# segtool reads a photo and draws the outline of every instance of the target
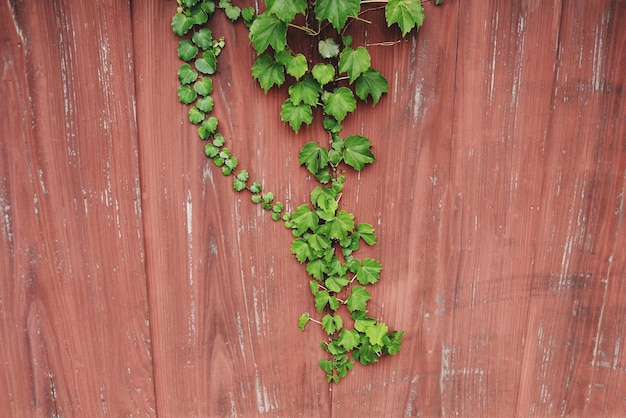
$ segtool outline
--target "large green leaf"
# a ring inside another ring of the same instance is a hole
[[[312,75],[314,79],[318,81],[321,86],[325,85],[332,81],[335,77],[335,67],[329,64],[318,63],[313,67],[312,71]]]
[[[331,298],[328,292],[326,291],[319,291],[319,292],[315,294],[314,299],[316,308],[318,312],[322,312],[325,307],[330,303]]]
[[[356,229],[358,236],[362,239],[369,245],[374,245],[377,241],[377,236],[375,235],[374,228],[371,224],[365,223],[358,224]]]
[[[344,144],[345,148],[343,154],[345,162],[356,170],[358,171],[362,170],[365,164],[374,162],[375,158],[370,149],[371,143],[367,138],[359,135],[351,135],[345,139]]]
[[[306,261],[314,258],[313,252],[309,245],[304,239],[300,238],[296,238],[291,245],[291,252],[301,264]]]
[[[380,273],[382,268],[381,264],[377,261],[370,258],[366,258],[360,264],[356,274],[358,282],[363,285],[374,284],[380,280]]]
[[[177,49],[178,55],[181,60],[185,61],[189,61],[197,56],[199,50],[197,46],[193,44],[190,40],[184,39],[179,42]]]
[[[292,76],[297,80],[305,74],[308,70],[308,66],[306,58],[303,54],[299,53],[294,56],[288,49],[284,49],[275,53],[275,60],[280,63],[284,65],[287,73]]]
[[[212,37],[212,33],[210,29],[206,28],[202,28],[195,32],[192,37],[192,41],[201,49],[206,50],[212,47],[213,38]]]
[[[270,44],[275,51],[280,51],[284,49],[286,45],[286,37],[287,27],[286,23],[281,20],[273,13],[266,11],[256,18],[250,28],[250,39],[257,53],[260,54],[266,50]]]
[[[264,54],[256,59],[252,67],[252,76],[258,81],[266,94],[273,85],[281,86],[285,81],[284,66],[276,61],[272,55],[268,54]]]
[[[195,62],[196,69],[201,73],[210,75],[215,73],[217,70],[217,58],[212,50],[208,50],[203,53],[201,58],[197,59]]]
[[[360,9],[360,0],[315,0],[315,7],[314,11],[317,19],[321,22],[325,19],[328,20],[337,31],[341,31],[346,23],[348,16],[358,16]]]
[[[346,237],[348,233],[354,229],[354,215],[344,210],[340,210],[333,219],[326,222],[323,226],[323,231],[327,234],[329,238],[339,240]]]
[[[301,235],[309,229],[313,231],[317,230],[319,218],[317,214],[313,211],[312,211],[308,205],[304,204],[299,206],[293,213],[290,221],[293,225],[294,232],[298,235],[297,236]]]
[[[322,95],[322,100],[325,113],[333,117],[340,122],[346,117],[347,113],[354,111],[356,108],[356,100],[351,90],[346,87],[340,87],[333,92]]]
[[[290,86],[288,91],[292,102],[295,104],[304,103],[310,106],[316,106],[318,102],[321,91],[321,87],[318,82],[308,75],[306,77]]]
[[[404,37],[414,27],[418,28],[423,24],[424,16],[424,10],[420,0],[389,0],[385,8],[385,15],[388,27],[396,23],[400,28]]]
[[[339,69],[340,73],[348,73],[350,84],[354,82],[357,78],[371,67],[371,58],[369,52],[363,46],[359,46],[356,50],[348,47],[343,50],[340,56],[339,63]]]
[[[180,102],[184,104],[190,104],[196,99],[197,95],[196,91],[192,89],[189,85],[181,85],[178,90],[178,97]]]
[[[172,28],[174,32],[177,36],[181,36],[185,34],[192,28],[195,23],[194,19],[185,15],[186,14],[178,13],[173,16],[171,24]]]
[[[371,96],[374,105],[378,103],[383,94],[388,92],[388,83],[384,76],[378,71],[370,68],[359,76],[357,80],[355,90],[357,95],[361,100],[366,101],[368,96]]]
[[[285,22],[289,23],[298,14],[305,14],[307,7],[307,0],[267,0],[267,10],[271,12],[276,14],[278,18]]]
[[[343,329],[339,335],[338,344],[344,348],[349,351],[357,347],[360,343],[360,335],[356,330]]]
[[[335,315],[325,314],[321,321],[322,327],[327,334],[330,335],[341,329],[343,325],[343,321],[340,315]]]
[[[198,74],[189,64],[185,63],[180,66],[178,72],[178,78],[181,84],[189,84],[193,82],[198,78]]]
[[[337,293],[341,291],[344,286],[348,285],[349,279],[345,276],[331,276],[325,280],[325,286],[329,291]]]
[[[193,89],[197,92],[197,94],[202,96],[206,96],[212,93],[213,89],[213,85],[212,80],[210,77],[203,77],[194,83]]]
[[[376,345],[381,346],[383,345],[383,338],[387,336],[388,331],[388,327],[385,323],[376,324],[371,326],[367,328],[365,332],[372,345]]]
[[[304,103],[294,104],[291,99],[287,99],[283,104],[281,108],[280,115],[282,121],[288,122],[295,133],[298,133],[300,128],[303,123],[310,125],[313,119],[311,106]]]
[[[317,174],[319,170],[327,166],[328,162],[328,149],[320,147],[317,143],[313,142],[309,142],[303,146],[299,154],[299,160],[300,164],[304,164],[309,172],[313,174]]]
[[[324,273],[323,272],[324,268],[324,264],[323,260],[319,259],[314,259],[307,263],[306,269],[307,273],[316,279],[322,281],[324,277]]]
[[[371,295],[369,293],[364,287],[358,286],[354,286],[350,295],[347,300],[347,307],[350,312],[359,311],[365,311],[366,306],[367,302],[371,299]]]

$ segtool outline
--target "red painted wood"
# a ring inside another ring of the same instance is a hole
[[[622,222],[626,183],[625,32],[626,4],[621,0],[540,2],[464,2],[448,0],[440,8],[426,2],[427,21],[419,33],[402,40],[397,29],[386,29],[381,11],[366,14],[376,25],[355,24],[355,44],[368,43],[373,65],[387,76],[390,92],[377,107],[363,106],[344,123],[344,134],[364,134],[373,141],[377,162],[357,175],[349,174],[341,206],[377,228],[378,245],[358,251],[383,263],[382,281],[371,288],[370,314],[407,333],[400,353],[369,367],[356,366],[350,376],[330,389],[319,367],[321,331],[309,326],[304,334],[295,326],[301,312],[315,313],[304,268],[289,255],[291,233],[251,203],[203,155],[203,145],[176,96],[177,40],[169,28],[175,2],[141,0],[132,2],[71,1],[21,2],[6,0],[0,4],[0,178],[0,406],[7,416],[459,416],[619,416],[625,408],[626,370],[623,339],[626,234]],[[214,82],[215,112],[228,145],[244,167],[291,210],[305,202],[316,184],[298,164],[298,148],[307,141],[327,141],[320,127],[305,128],[295,137],[278,116],[286,89],[264,94],[249,75],[254,56],[245,29],[219,18],[212,20],[212,31],[227,40]],[[306,38],[296,44],[306,52]]]

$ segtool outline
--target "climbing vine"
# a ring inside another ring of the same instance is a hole
[[[205,153],[225,176],[233,176],[233,189],[237,192],[249,192],[252,203],[261,205],[274,221],[281,221],[294,234],[290,252],[306,269],[317,315],[303,313],[297,324],[302,331],[310,323],[319,324],[329,337],[320,346],[328,355],[318,363],[330,382],[339,382],[357,362],[366,365],[377,362],[382,355],[394,355],[399,351],[404,331],[390,330],[386,324],[368,316],[367,306],[371,296],[367,288],[380,280],[382,265],[373,258],[358,259],[356,253],[362,243],[373,247],[378,239],[370,223],[357,223],[353,214],[339,207],[345,182],[345,170],[361,170],[375,161],[371,141],[363,135],[342,135],[344,119],[356,110],[359,102],[376,105],[389,88],[382,73],[372,67],[367,47],[354,45],[349,30],[355,24],[371,24],[363,17],[366,12],[384,11],[387,26],[399,28],[402,37],[420,27],[424,19],[423,4],[417,0],[266,0],[265,10],[259,13],[252,7],[239,8],[229,0],[178,0],[178,8],[172,20],[172,29],[181,39],[176,50],[184,63],[178,68],[178,97],[181,103],[189,105],[188,119],[197,127],[199,137],[206,142]],[[321,108],[321,123],[328,136],[326,147],[312,141],[303,145],[299,153],[299,162],[321,183],[310,193],[310,202],[300,205],[291,212],[257,181],[251,181],[249,171],[239,168],[238,160],[227,147],[224,135],[219,132],[218,119],[211,115],[214,106],[212,77],[218,73],[218,57],[225,46],[225,39],[215,37],[206,22],[219,8],[231,22],[242,22],[249,31],[249,39],[257,55],[250,73],[265,92],[288,83],[287,96],[279,111],[280,117],[296,133],[313,122],[315,108]],[[293,31],[308,35],[315,44],[319,56],[313,62],[291,46]]]

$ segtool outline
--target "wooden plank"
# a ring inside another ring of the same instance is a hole
[[[238,195],[232,191],[232,179],[223,176],[204,155],[204,144],[188,121],[187,108],[177,102],[177,69],[181,64],[176,55],[177,39],[168,27],[176,8],[170,2],[133,1],[133,29],[137,43],[135,48],[141,169],[154,360],[159,416],[255,416],[263,414],[286,416],[328,416],[330,408],[328,386],[319,367],[321,333],[298,331],[297,316],[312,307],[306,274],[290,254],[291,233],[250,202],[248,194]],[[214,77],[215,112],[228,146],[239,159],[240,167],[246,169],[289,207],[305,202],[312,185],[298,168],[297,155],[299,148],[290,143],[288,128],[278,118],[282,94],[264,95],[251,79],[252,51],[244,26],[233,28],[220,13],[211,26],[215,37],[225,36],[226,47],[219,58],[219,74]]]
[[[350,376],[333,388],[333,416],[436,416],[443,410],[439,377],[442,361],[442,346],[447,329],[441,318],[447,314],[444,297],[451,291],[448,269],[450,246],[447,230],[459,222],[446,203],[455,200],[454,189],[450,184],[450,159],[456,65],[457,21],[457,5],[448,2],[442,7],[426,4],[426,21],[418,34],[408,36],[404,41],[397,29],[386,29],[383,11],[371,12],[365,17],[373,22],[372,26],[362,25],[361,37],[355,37],[355,45],[362,43],[371,45],[372,64],[389,79],[389,94],[374,108],[363,106],[344,125],[346,134],[359,133],[367,136],[372,140],[377,161],[358,176],[349,177],[341,203],[343,207],[354,212],[359,222],[369,222],[376,226],[379,241],[374,248],[360,250],[366,256],[380,260],[383,266],[381,281],[371,288],[370,314],[385,321],[391,328],[405,330],[402,349],[396,356],[382,359],[378,364],[366,367],[358,365]]]
[[[4,416],[43,416],[152,415],[155,406],[152,373],[138,175],[137,140],[133,108],[133,71],[131,55],[128,5],[88,1],[0,2],[2,122],[1,126],[0,169],[3,261],[0,284],[0,332],[2,337],[0,369],[0,402]]]

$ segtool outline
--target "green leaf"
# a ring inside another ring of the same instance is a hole
[[[210,77],[202,77],[202,78],[195,82],[193,87],[197,94],[202,96],[206,96],[212,93],[213,89],[213,85],[212,80]]]
[[[393,331],[385,342],[385,346],[383,350],[384,353],[390,355],[394,355],[398,353],[400,349],[401,344],[404,333],[403,331]]]
[[[340,345],[348,351],[352,350],[360,344],[360,335],[357,331],[353,330],[344,329],[339,333],[338,344]]]
[[[184,14],[178,13],[173,16],[171,24],[172,28],[174,32],[177,36],[182,36],[188,32],[193,26],[194,22],[193,18],[188,17]]]
[[[193,34],[192,39],[193,43],[203,50],[206,50],[212,47],[212,43],[213,39],[211,30],[207,28],[202,28]]]
[[[318,63],[313,67],[312,72],[313,78],[318,81],[321,86],[323,86],[334,80],[335,74],[335,67],[329,64]]]
[[[180,102],[184,104],[190,104],[196,99],[197,95],[197,93],[188,85],[181,85],[178,89],[178,97]]]
[[[371,224],[365,223],[361,223],[357,225],[356,230],[360,238],[364,240],[370,246],[374,245],[377,241],[377,237],[374,232],[374,228]]]
[[[323,260],[319,259],[314,259],[307,263],[306,269],[307,273],[313,277],[318,280],[323,280],[324,274],[324,264]]]
[[[284,122],[288,122],[295,133],[298,133],[300,128],[303,123],[310,125],[313,118],[311,106],[304,103],[294,104],[291,99],[287,99],[282,105],[280,113],[281,120]]]
[[[343,326],[343,322],[341,316],[335,315],[325,314],[321,321],[322,327],[327,334],[330,335],[341,329]]]
[[[309,314],[305,313],[301,315],[298,321],[298,327],[302,330],[304,331],[304,329],[307,323],[309,322],[310,318]]]
[[[359,76],[357,80],[355,90],[357,95],[361,100],[366,101],[368,96],[371,96],[373,101],[373,105],[377,104],[383,94],[388,92],[388,82],[380,72],[371,68],[370,68]]]
[[[191,19],[195,25],[202,25],[206,23],[208,19],[208,16],[206,12],[198,5],[197,5],[191,9],[188,13],[189,15],[189,19]]]
[[[380,324],[372,325],[367,328],[365,332],[367,337],[370,341],[371,345],[375,345],[382,346],[383,344],[383,338],[387,336],[388,328],[386,324],[382,323]]]
[[[195,5],[198,1],[199,0],[182,0],[182,3],[185,7],[190,8]]]
[[[206,130],[209,135],[213,135],[216,132],[218,124],[218,120],[216,117],[212,116],[208,118],[202,123],[202,128],[206,129]]]
[[[376,323],[376,321],[372,318],[367,317],[365,310],[358,310],[353,312],[352,317],[354,321],[354,328],[358,331],[364,333],[368,327]]]
[[[322,89],[318,82],[310,76],[307,76],[290,86],[288,90],[291,100],[295,104],[305,103],[310,106],[316,106]]]
[[[215,135],[213,140],[213,144],[218,147],[222,147],[225,143],[225,139],[223,135],[218,133],[218,134]],[[225,157],[229,157],[231,155],[230,154],[226,148],[225,150],[224,150],[226,153]]]
[[[346,117],[347,113],[354,111],[356,108],[356,100],[351,90],[346,87],[340,87],[333,92],[322,96],[322,100],[325,113],[333,117],[340,122]]]
[[[205,146],[205,153],[207,157],[212,158],[220,158],[216,156],[219,154],[219,148],[214,145],[211,143],[207,143]]]
[[[255,193],[256,194],[260,193],[262,189],[261,184],[257,181],[255,181],[250,187],[250,189],[251,193]]]
[[[275,14],[278,18],[287,23],[292,21],[297,14],[305,14],[307,7],[307,0],[267,0],[267,10]]]
[[[313,174],[315,174],[322,168],[327,166],[328,162],[328,149],[320,147],[317,143],[313,142],[309,142],[303,146],[299,154],[299,161],[302,166],[302,164],[306,165],[307,170]]]
[[[369,52],[363,46],[359,46],[357,49],[345,48],[340,55],[339,64],[339,69],[340,73],[348,73],[350,85],[357,79],[357,78],[371,67],[371,58]]]
[[[224,8],[225,13],[227,17],[230,21],[234,22],[239,18],[241,14],[241,10],[238,6],[234,6],[230,4]]]
[[[367,302],[371,299],[371,296],[367,290],[363,287],[357,285],[352,288],[352,291],[346,302],[349,312],[360,311],[364,311],[366,307]]]
[[[204,74],[213,74],[216,72],[217,62],[217,58],[212,50],[206,50],[202,55],[202,57],[195,61],[196,69],[200,72]]]
[[[308,66],[306,58],[304,55],[299,53],[298,55],[292,56],[288,61],[285,66],[286,72],[297,80],[299,80],[308,70]]]
[[[334,311],[337,311],[339,307],[339,303],[338,299],[334,296],[331,296],[329,299],[328,304],[329,308]]]
[[[180,66],[178,72],[178,79],[181,84],[189,84],[193,82],[198,78],[198,74],[190,65],[185,63]]]
[[[345,276],[332,276],[325,280],[325,286],[329,291],[337,293],[341,291],[345,286],[349,284],[349,279]]]
[[[380,272],[382,268],[381,264],[376,260],[369,258],[365,258],[356,273],[358,282],[363,285],[372,284],[377,283],[380,279]]]
[[[259,57],[255,61],[252,67],[252,76],[258,81],[266,94],[273,85],[281,86],[285,80],[284,66],[276,61],[270,54],[264,54]]]
[[[215,4],[213,1],[203,0],[200,6],[208,15],[214,13],[216,5]]]
[[[375,161],[375,158],[370,149],[371,143],[368,138],[358,135],[351,135],[345,139],[344,144],[345,148],[343,154],[344,162],[358,171],[362,170],[365,164],[371,163]]]
[[[318,224],[319,220],[318,216],[313,210],[312,212],[308,205],[304,204],[299,206],[293,213],[291,218],[291,222],[293,225],[294,232],[299,236],[308,230],[314,231],[318,228]]]
[[[213,109],[214,105],[214,99],[210,96],[205,96],[207,97],[199,98],[196,102],[196,106],[202,111],[206,113],[210,113]]]
[[[326,291],[320,290],[322,291],[317,292],[314,297],[315,305],[318,312],[322,312],[325,307],[329,304],[331,298],[328,292]]]
[[[331,247],[331,241],[325,236],[316,233],[312,233],[307,237],[307,241],[313,250],[318,251],[322,251],[327,249]]]
[[[332,37],[324,40],[319,41],[318,46],[318,50],[320,54],[323,58],[333,58],[339,56],[339,46]]]
[[[304,239],[300,238],[296,238],[291,245],[291,251],[292,253],[300,263],[310,260],[314,258],[314,254],[308,243]]]
[[[328,20],[337,31],[341,31],[346,23],[348,16],[358,16],[360,9],[360,0],[315,0],[315,7],[314,11],[317,19],[321,22],[325,19]]]
[[[196,107],[193,107],[189,109],[189,121],[193,124],[199,124],[204,120],[205,114],[205,113]]]
[[[191,60],[197,56],[199,50],[190,40],[186,39],[180,41],[177,48],[178,55],[180,59],[187,62]]]
[[[268,11],[267,10],[255,19],[250,28],[250,39],[257,54],[261,54],[271,45],[275,52],[285,49],[287,43],[286,38],[287,24],[279,19],[275,14]]]
[[[319,365],[322,370],[328,375],[332,376],[334,368],[334,363],[326,359],[321,359]]]
[[[424,11],[420,0],[389,0],[385,8],[385,15],[388,27],[389,27],[395,23],[397,23],[401,30],[404,37],[414,27],[418,28],[423,24],[424,16]]]
[[[372,346],[369,343],[361,341],[361,346],[353,350],[353,357],[363,365],[368,365],[374,363],[378,361],[378,357],[376,352]]]
[[[344,210],[340,210],[332,220],[326,222],[323,227],[329,238],[334,239],[341,239],[346,237],[348,232],[354,230],[354,215]]]

